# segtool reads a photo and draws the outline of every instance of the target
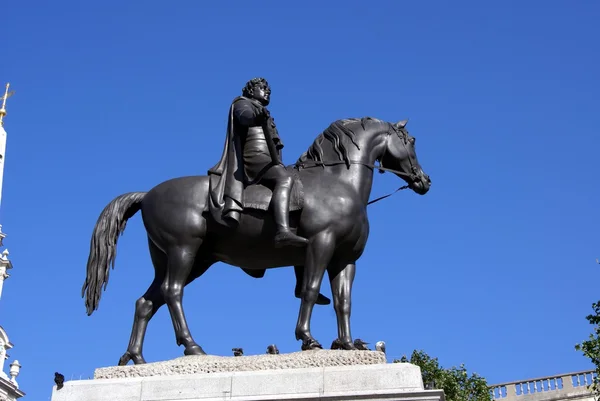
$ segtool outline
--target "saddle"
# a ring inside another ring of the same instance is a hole
[[[273,193],[271,189],[259,183],[246,186],[243,192],[243,207],[246,209],[250,209],[268,211],[269,209]],[[286,166],[286,170],[292,174],[294,184],[290,196],[290,202],[289,211],[297,211],[303,209],[304,197],[303,185],[297,169],[294,169],[294,165]]]

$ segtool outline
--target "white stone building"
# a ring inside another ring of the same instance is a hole
[[[20,389],[16,379],[20,371],[20,365],[18,360],[14,360],[9,366],[8,372],[5,372],[5,363],[9,356],[8,352],[13,346],[4,328],[0,325],[0,401],[13,401],[26,395]],[[7,83],[5,92],[1,99],[0,116],[0,200],[1,198],[6,142],[7,135],[3,127],[3,118],[6,114],[6,101],[10,94],[8,91],[9,85]],[[13,268],[12,264],[8,258],[9,253],[6,248],[0,255],[0,298],[1,298],[4,282],[9,276],[8,271]],[[4,246],[3,241],[6,236],[2,231],[0,226],[0,248]]]
[[[17,359],[10,364],[10,368],[7,374],[4,370],[4,365],[9,356],[6,352],[12,348],[13,348],[13,344],[9,340],[8,336],[5,330],[0,325],[0,401],[13,401],[25,395],[19,388],[18,382],[16,380],[20,370],[20,365]]]

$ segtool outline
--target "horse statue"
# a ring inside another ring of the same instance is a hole
[[[171,179],[159,184],[147,192],[131,192],[116,197],[102,211],[93,230],[86,276],[82,291],[88,316],[98,308],[102,290],[106,288],[111,267],[115,263],[117,240],[124,230],[128,219],[141,210],[156,276],[145,294],[136,301],[133,327],[127,351],[119,360],[119,365],[146,363],[141,352],[148,322],[163,304],[167,304],[174,328],[177,344],[185,347],[184,355],[205,355],[204,349],[194,341],[188,326],[182,304],[184,287],[203,274],[213,264],[220,261],[240,268],[257,278],[267,269],[293,266],[303,268],[303,276],[300,307],[295,333],[296,339],[302,341],[301,350],[321,349],[321,345],[311,334],[311,316],[326,270],[330,282],[338,331],[338,342],[344,350],[356,349],[352,339],[350,323],[352,288],[357,261],[363,253],[369,233],[367,209],[375,170],[390,171],[405,181],[406,187],[423,196],[429,191],[431,181],[419,164],[415,149],[415,140],[406,129],[406,120],[393,123],[367,117],[337,120],[320,134],[295,164],[287,167],[295,176],[295,190],[290,207],[290,228],[310,241],[305,247],[275,247],[272,240],[276,226],[268,210],[272,192],[258,183],[244,189],[244,209],[237,227],[233,229],[216,222],[207,211],[209,176],[188,176]]]

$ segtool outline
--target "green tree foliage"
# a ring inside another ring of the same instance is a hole
[[[421,370],[424,384],[426,388],[434,388],[444,390],[446,401],[492,401],[491,392],[487,383],[486,379],[480,376],[476,373],[468,374],[463,363],[458,367],[444,368],[440,366],[437,358],[433,358],[424,352],[415,350],[409,359],[405,356],[392,362],[397,363],[410,363],[419,366]]]
[[[584,356],[588,357],[594,365],[596,375],[593,380],[592,384],[588,386],[593,393],[596,400],[600,400],[600,385],[599,381],[600,373],[600,301],[592,304],[594,314],[590,314],[586,318],[590,324],[594,325],[593,334],[590,334],[588,340],[587,340],[575,345],[575,349],[582,352]]]

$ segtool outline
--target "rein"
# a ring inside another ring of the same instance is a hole
[[[416,180],[414,174],[408,174],[397,170],[386,168],[382,166],[377,166],[370,164],[352,160],[348,163],[362,165],[368,167],[372,169],[378,169],[382,173],[386,171],[393,173],[406,178],[412,181]],[[300,169],[301,168],[314,167],[321,166],[321,167],[338,165],[343,164],[345,165],[346,163],[342,161],[334,162],[324,162],[310,161],[314,166],[307,166],[306,162],[294,164]],[[409,188],[409,185],[405,185],[400,187],[394,191],[388,194],[375,199],[368,202],[367,206],[389,197],[402,190]]]

